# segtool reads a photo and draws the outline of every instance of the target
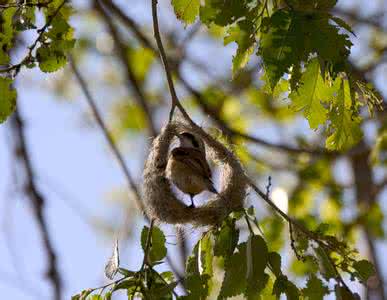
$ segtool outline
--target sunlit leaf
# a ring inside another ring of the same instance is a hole
[[[13,89],[12,85],[13,81],[11,79],[3,77],[0,77],[0,123],[4,122],[12,113],[14,110],[16,106],[16,90]]]
[[[186,24],[190,24],[194,22],[199,13],[200,4],[200,0],[172,0],[172,5],[174,9],[176,16]]]
[[[166,256],[167,252],[165,245],[166,240],[164,234],[158,227],[154,226],[153,225],[151,237],[148,238],[150,238],[148,248],[149,246],[148,258],[150,263],[154,263],[161,260]],[[146,252],[147,242],[149,229],[146,225],[144,227],[141,234],[141,241],[142,249]]]

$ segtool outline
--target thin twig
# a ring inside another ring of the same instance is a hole
[[[168,85],[172,100],[171,104],[171,108],[169,116],[169,121],[171,121],[173,117],[174,111],[176,107],[179,109],[185,119],[192,125],[198,127],[192,120],[181,104],[177,96],[172,77],[172,73],[170,69],[167,57],[162,42],[160,34],[158,22],[157,5],[158,0],[152,0],[152,16],[153,22],[154,36],[156,40],[159,51],[160,56],[163,64],[167,79]]]
[[[288,223],[289,227],[290,244],[292,249],[295,254],[297,259],[301,261],[304,261],[304,259],[303,257],[298,251],[295,244],[294,233],[292,223]]]
[[[141,212],[145,213],[145,209],[143,204],[141,200],[140,194],[127,166],[123,157],[115,143],[113,138],[108,129],[98,109],[87,84],[77,67],[71,55],[69,57],[70,66],[85,96],[86,100],[99,127],[103,133],[125,176],[128,185],[130,189],[134,194],[134,198],[137,205]]]
[[[140,106],[145,115],[149,130],[150,135],[154,137],[157,136],[158,133],[152,117],[152,111],[150,107],[146,98],[145,93],[140,83],[137,79],[134,72],[133,68],[129,61],[127,57],[127,47],[122,41],[112,19],[103,8],[98,0],[94,1],[96,8],[103,18],[108,27],[110,32],[117,47],[117,54],[120,59],[125,71],[126,80],[127,82],[126,86],[133,88],[129,91],[134,93],[134,98],[139,106]]]
[[[46,200],[43,195],[39,190],[36,184],[36,178],[29,153],[24,126],[24,122],[21,116],[18,108],[16,108],[14,115],[12,124],[15,131],[14,137],[16,142],[15,155],[23,165],[26,174],[25,193],[30,200],[31,201],[32,211],[36,220],[43,242],[43,246],[48,259],[48,263],[46,276],[53,286],[54,292],[54,299],[62,300],[62,280],[58,269],[57,256],[54,249],[49,235],[48,224],[44,216],[44,211]]]

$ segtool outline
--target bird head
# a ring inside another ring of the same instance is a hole
[[[180,147],[192,148],[197,149],[203,151],[205,150],[204,142],[199,138],[193,134],[189,132],[180,132],[182,133],[178,133],[177,136],[180,142]]]

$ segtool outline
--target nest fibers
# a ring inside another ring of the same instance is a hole
[[[235,155],[231,152],[222,144],[214,139],[199,128],[195,128],[179,121],[175,121],[166,125],[158,136],[153,142],[144,170],[144,197],[147,214],[158,221],[173,224],[183,224],[188,223],[198,226],[214,225],[218,224],[231,212],[242,208],[244,200],[246,196],[247,180],[243,169]],[[207,157],[211,160],[220,164],[221,168],[220,176],[221,178],[221,188],[219,194],[209,199],[208,203],[202,206],[194,208],[190,208],[177,199],[172,190],[170,181],[165,177],[165,169],[167,165],[168,155],[170,145],[175,135],[182,131],[188,131],[194,133],[206,143]]]

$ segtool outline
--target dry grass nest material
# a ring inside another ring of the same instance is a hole
[[[143,188],[145,205],[148,216],[157,220],[157,221],[172,224],[182,224],[189,223],[195,226],[203,226],[219,224],[228,214],[243,207],[244,200],[246,196],[247,184],[245,173],[239,161],[231,151],[227,149],[224,145],[199,128],[195,128],[180,121],[175,121],[166,125],[158,136],[154,139],[144,170],[144,183]],[[221,187],[219,195],[214,195],[205,205],[194,208],[188,207],[177,198],[171,188],[172,183],[165,177],[165,170],[167,163],[170,145],[176,133],[182,131],[188,131],[194,133],[204,141],[206,145],[207,158],[219,164],[220,167]]]

